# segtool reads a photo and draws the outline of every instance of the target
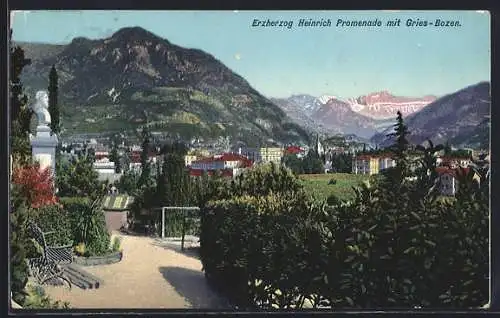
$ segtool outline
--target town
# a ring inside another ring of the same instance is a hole
[[[191,176],[199,176],[203,173],[210,175],[218,173],[226,177],[234,177],[240,174],[243,170],[259,164],[273,163],[277,165],[284,164],[285,156],[292,156],[298,159],[305,158],[309,152],[318,154],[318,158],[322,158],[321,167],[316,173],[335,173],[337,167],[332,163],[332,155],[345,154],[351,158],[351,169],[348,173],[364,175],[374,175],[385,169],[395,166],[396,162],[389,151],[366,149],[364,144],[346,147],[342,146],[324,146],[318,137],[314,146],[301,145],[291,145],[279,147],[272,147],[250,148],[238,143],[231,145],[222,137],[222,143],[213,142],[204,144],[193,140],[187,145],[188,150],[184,157],[185,165]],[[140,174],[142,148],[140,144],[125,145],[125,141],[115,144],[108,138],[98,141],[94,138],[74,142],[61,144],[61,154],[67,158],[71,158],[84,153],[92,153],[94,159],[93,168],[99,173],[99,180],[113,184],[119,181],[125,171],[134,171]],[[489,163],[489,150],[463,149],[449,147],[436,153],[437,171],[441,178],[441,190],[443,195],[453,196],[458,188],[458,182],[456,178],[456,172],[459,167],[468,169],[474,162]],[[148,151],[148,157],[151,164],[155,167],[162,167],[161,142]],[[419,159],[419,154],[415,153],[411,158],[415,161]],[[117,158],[112,157],[113,148],[116,148]]]

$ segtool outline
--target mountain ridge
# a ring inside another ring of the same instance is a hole
[[[116,130],[132,131],[145,125],[164,131],[173,131],[188,138],[192,135],[208,136],[229,135],[235,139],[243,138],[265,142],[287,142],[294,138],[305,141],[309,138],[308,133],[296,124],[278,107],[252,87],[244,78],[230,69],[214,56],[199,49],[184,48],[139,27],[122,28],[109,37],[101,39],[75,38],[67,45],[59,45],[51,50],[45,45],[46,53],[42,55],[41,50],[35,51],[36,44],[17,43],[28,48],[27,57],[32,58],[32,63],[23,70],[22,79],[28,92],[46,88],[48,84],[48,71],[54,64],[58,71],[62,121],[69,131],[102,131],[106,124]]]

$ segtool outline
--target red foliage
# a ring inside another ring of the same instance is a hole
[[[14,169],[12,177],[12,183],[20,186],[22,195],[26,198],[28,203],[34,208],[38,208],[42,206],[49,205],[57,203],[57,198],[55,197],[54,190],[53,180],[50,168],[41,169],[38,163],[20,167]]]

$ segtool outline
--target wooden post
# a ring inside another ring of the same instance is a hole
[[[181,247],[181,251],[184,251],[184,245],[185,235],[186,219],[186,212],[184,209],[183,213],[182,226],[182,232]]]

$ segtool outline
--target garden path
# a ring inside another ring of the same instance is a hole
[[[46,286],[45,290],[48,295],[55,300],[68,301],[71,308],[162,308],[229,309],[229,305],[207,285],[202,269],[202,265],[199,259],[190,252],[182,252],[176,246],[154,238],[119,234],[122,238],[123,259],[118,263],[107,265],[87,266],[83,269],[102,279],[103,283],[98,289],[83,290],[74,285],[71,289],[57,286]]]

